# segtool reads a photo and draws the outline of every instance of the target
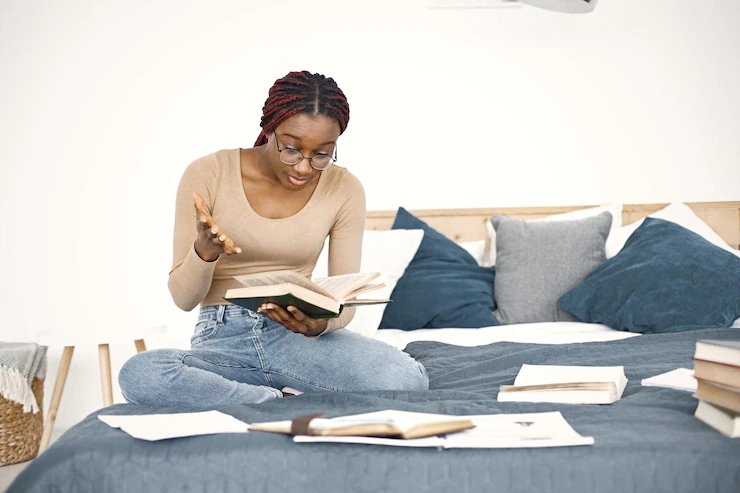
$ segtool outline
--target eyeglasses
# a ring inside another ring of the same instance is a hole
[[[337,148],[335,144],[333,157],[327,154],[318,153],[309,158],[305,157],[300,151],[288,147],[280,149],[276,134],[274,132],[275,138],[276,146],[281,162],[287,165],[292,166],[296,165],[305,159],[309,160],[311,166],[315,169],[321,171],[325,170],[332,166],[337,161]]]

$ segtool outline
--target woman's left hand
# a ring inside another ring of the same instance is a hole
[[[287,311],[274,303],[268,303],[262,305],[257,312],[264,314],[272,320],[281,324],[288,329],[295,333],[300,333],[307,337],[315,337],[324,331],[327,326],[327,320],[323,319],[314,319],[307,316],[297,308],[293,306],[289,306]]]

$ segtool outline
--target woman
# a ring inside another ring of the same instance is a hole
[[[274,84],[264,105],[260,136],[252,149],[222,150],[194,161],[184,172],[177,194],[174,246],[174,264],[169,276],[169,288],[176,305],[187,312],[200,304],[200,311],[189,351],[163,349],[140,353],[125,363],[119,374],[120,388],[127,401],[147,405],[210,407],[238,403],[255,403],[282,397],[284,387],[306,391],[427,390],[429,381],[423,366],[392,346],[342,329],[352,318],[355,310],[347,307],[337,319],[311,319],[292,306],[285,310],[274,304],[263,305],[257,313],[222,300],[227,289],[241,286],[232,276],[288,269],[310,277],[325,240],[329,236],[329,275],[359,272],[365,213],[365,197],[362,185],[348,170],[334,165],[337,154],[336,143],[349,121],[349,104],[333,79],[304,71],[291,73]]]

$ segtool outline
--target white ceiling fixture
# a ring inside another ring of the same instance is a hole
[[[595,8],[598,0],[519,0],[521,3],[535,7],[557,12],[566,13],[587,13],[592,12]]]
[[[526,5],[556,12],[567,13],[587,13],[592,12],[595,8],[598,0],[428,0],[428,6],[432,9],[460,9],[483,8],[519,7]]]
[[[428,6],[432,9],[464,9],[485,8],[520,7],[523,5],[517,0],[429,0]]]

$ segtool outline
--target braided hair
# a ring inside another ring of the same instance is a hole
[[[313,74],[307,71],[291,72],[283,78],[277,80],[271,88],[267,99],[263,107],[263,114],[260,125],[262,130],[254,146],[256,147],[267,143],[269,134],[284,121],[296,114],[304,112],[313,115],[322,115],[334,118],[340,125],[340,134],[344,132],[349,120],[349,106],[344,94],[332,78],[328,78],[320,74]]]

